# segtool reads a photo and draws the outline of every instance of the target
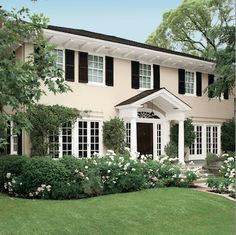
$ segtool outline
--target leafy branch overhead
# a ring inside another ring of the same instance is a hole
[[[179,51],[184,52],[202,57],[206,59],[214,60],[216,64],[214,73],[218,79],[208,90],[213,91],[214,95],[220,97],[222,93],[228,90],[232,91],[234,87],[235,53],[235,32],[234,19],[233,4],[232,0],[184,0],[180,6],[165,13],[161,24],[157,28],[149,37],[145,42],[148,44]]]
[[[24,8],[10,11],[0,8],[0,20],[1,24],[0,31],[0,126],[1,136],[3,136],[3,130],[9,126],[9,121],[15,121],[16,131],[17,133],[22,128],[30,128],[31,126],[27,116],[24,111],[39,100],[45,89],[47,89],[55,93],[59,92],[60,93],[70,90],[69,86],[63,82],[63,71],[57,67],[54,52],[54,46],[49,44],[47,40],[44,38],[43,29],[47,27],[48,19],[42,14],[31,14],[28,8]],[[37,53],[31,53],[27,58],[23,58],[23,50],[33,44],[37,49]],[[13,112],[11,116],[7,114],[6,107],[11,107]]]

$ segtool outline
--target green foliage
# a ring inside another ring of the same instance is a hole
[[[229,179],[227,179],[223,177],[210,177],[207,181],[208,187],[216,191],[216,192],[223,193],[221,192],[226,192],[228,191],[228,187],[230,184],[230,183]]]
[[[125,128],[123,120],[120,119],[116,117],[108,121],[104,122],[103,127],[103,141],[105,145],[108,149],[114,150],[115,152],[119,152],[123,151],[125,144]]]
[[[184,145],[187,147],[189,147],[194,141],[196,137],[196,135],[194,131],[194,126],[192,124],[192,120],[188,118],[184,121]],[[175,143],[178,147],[178,124],[176,124],[172,126],[170,130],[170,141]]]
[[[165,156],[158,161],[146,160],[148,161],[138,160],[132,160],[128,154],[117,154],[112,153],[101,158],[93,158],[87,159],[75,158],[71,156],[56,160],[49,158],[34,157],[15,164],[15,168],[9,168],[9,162],[15,160],[15,158],[9,161],[2,161],[2,169],[5,169],[0,176],[1,178],[1,183],[10,195],[18,197],[31,198],[58,199],[66,199],[90,197],[106,194],[118,193],[136,191],[148,188],[173,186],[184,187],[191,185],[192,181],[197,177],[196,173],[186,169],[182,169],[180,166],[172,164]]]
[[[235,120],[233,119],[227,122],[224,122],[221,128],[221,144],[222,150],[226,152],[231,151],[235,151]]]
[[[80,111],[74,108],[70,108],[58,105],[47,106],[45,105],[33,105],[27,112],[28,118],[32,124],[32,128],[30,131],[31,140],[32,144],[32,156],[43,156],[47,155],[48,151],[49,144],[47,136],[51,133],[58,133],[60,127],[65,123],[69,122],[73,123],[80,115]]]
[[[23,7],[23,8],[18,11],[14,9],[10,11],[0,8],[0,22],[4,25],[0,29],[0,85],[1,89],[0,96],[0,123],[1,131],[9,127],[9,121],[14,121],[15,125],[15,132],[19,133],[21,129],[28,129],[32,128],[31,124],[25,112],[25,110],[38,101],[44,92],[41,85],[44,85],[50,91],[55,93],[59,92],[60,93],[70,90],[68,85],[64,83],[62,70],[57,67],[54,52],[54,46],[50,45],[48,41],[44,38],[43,29],[47,27],[48,19],[42,14],[31,14],[29,9]],[[37,48],[41,48],[37,52],[30,55],[24,60],[21,60],[15,56],[24,49],[25,42],[29,42]],[[12,115],[7,114],[4,109],[7,106],[11,107],[13,111]],[[1,140],[1,145],[5,142]]]
[[[169,156],[171,158],[176,158],[178,155],[178,147],[176,143],[172,141],[170,142],[165,146],[164,150],[167,156]]]
[[[27,157],[15,155],[8,155],[4,156],[1,156],[0,159],[0,191],[3,190],[4,190],[4,182],[6,182],[6,176],[9,172],[14,175],[18,175],[22,173],[23,169],[23,165],[29,160]]]
[[[209,87],[209,92],[213,92],[213,96],[221,97],[222,92],[233,91],[235,79],[234,74],[235,68],[234,64],[235,60],[235,33],[233,4],[233,0],[185,0],[176,8],[170,10],[163,14],[162,22],[146,41],[146,43],[164,48],[180,51],[194,55],[200,56],[204,58],[216,61],[215,74],[217,78],[222,78],[224,79],[219,79]]]

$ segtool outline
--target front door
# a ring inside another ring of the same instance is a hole
[[[137,149],[140,154],[153,154],[153,124],[151,123],[137,123]]]

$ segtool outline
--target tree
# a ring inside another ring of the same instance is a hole
[[[56,66],[54,51],[54,46],[49,44],[49,42],[44,38],[43,29],[47,27],[48,18],[44,17],[43,14],[31,14],[28,8],[24,8],[10,11],[0,8],[0,77],[0,146],[6,142],[6,134],[5,130],[10,126],[10,121],[14,121],[15,127],[14,132],[19,133],[22,128],[30,129],[31,125],[25,111],[31,106],[39,101],[40,97],[44,94],[44,88],[42,84],[50,91],[55,93],[60,92],[65,92],[69,90],[69,86],[64,83],[62,78],[63,74],[61,69]],[[17,59],[16,54],[24,43],[30,43],[35,45],[35,53],[31,54],[26,60],[21,60]],[[6,113],[6,107],[11,107],[13,112],[10,116],[8,111]]]
[[[125,144],[125,128],[123,120],[120,119],[116,117],[108,121],[104,122],[103,127],[103,141],[106,147],[117,152],[121,152],[124,150]]]
[[[223,123],[223,124],[221,128],[221,133],[222,150],[226,152],[230,151],[234,152],[235,150],[235,120],[233,119],[231,120]]]
[[[209,86],[209,91],[213,92],[213,96],[217,96],[220,97],[223,92],[232,91],[234,87],[235,51],[235,32],[233,6],[232,0],[184,0],[180,6],[164,13],[162,22],[146,41],[147,44],[153,45],[183,52],[195,55],[200,56],[206,59],[215,61],[216,64],[214,73],[218,79],[213,85]]]

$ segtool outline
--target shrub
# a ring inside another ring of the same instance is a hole
[[[48,157],[43,158],[39,157],[30,158],[25,161],[18,170],[8,168],[4,171],[2,179],[5,188],[10,195],[27,198],[62,199],[82,198],[114,193],[137,191],[146,188],[175,186],[182,187],[189,186],[192,181],[196,179],[196,173],[171,163],[173,159],[171,160],[167,157],[160,157],[157,161],[147,160],[143,157],[139,160],[132,160],[128,154],[116,154],[110,150],[108,155],[96,158],[79,159],[72,156],[61,159],[55,160]],[[3,160],[3,167],[8,166],[9,162]],[[14,157],[11,161],[15,161]]]
[[[121,152],[124,150],[125,144],[125,129],[124,122],[120,119],[116,117],[108,121],[104,122],[103,127],[103,141],[106,147],[115,151],[116,152]]]
[[[223,177],[210,177],[207,182],[209,188],[213,189],[214,190],[217,192],[222,193],[222,192],[226,192],[228,191],[228,187],[230,184],[230,183],[229,179],[227,179]]]
[[[4,181],[5,183],[7,179],[6,178],[7,173],[11,173],[13,175],[18,175],[22,173],[24,164],[30,159],[24,156],[12,155],[7,155],[5,156],[0,156],[0,191],[3,190],[4,190]]]
[[[165,146],[164,150],[167,156],[169,156],[171,158],[176,158],[178,155],[178,148],[175,142],[172,141],[170,142]]]
[[[222,150],[226,152],[231,151],[235,151],[235,120],[233,119],[227,122],[224,122],[221,128],[221,144]]]

